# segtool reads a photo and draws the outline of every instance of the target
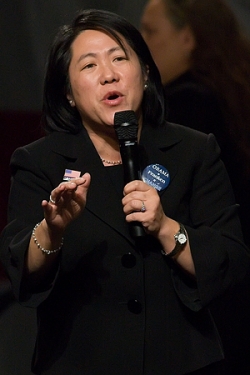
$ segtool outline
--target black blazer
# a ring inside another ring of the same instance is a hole
[[[27,146],[16,150],[11,161],[13,178],[9,206],[9,224],[1,235],[1,259],[11,279],[16,296],[24,305],[37,307],[38,319],[38,335],[32,370],[38,374],[101,375],[105,374],[134,375],[180,375],[198,369],[223,358],[223,353],[217,332],[207,306],[231,286],[241,281],[249,270],[249,259],[246,248],[242,243],[242,236],[235,203],[226,172],[219,158],[219,150],[213,135],[206,135],[178,125],[169,124],[164,127],[156,129],[144,125],[140,142],[143,164],[159,163],[169,170],[171,181],[167,189],[159,193],[166,215],[184,224],[187,230],[197,275],[196,281],[189,278],[160,252],[160,244],[152,236],[147,236],[138,243],[130,236],[121,205],[123,178],[122,166],[105,168],[84,129],[77,135],[56,132]],[[92,178],[85,210],[67,229],[58,269],[45,283],[35,290],[21,283],[23,264],[32,229],[37,222],[43,219],[41,204],[42,199],[49,199],[50,191],[61,182],[66,168],[90,173]]]

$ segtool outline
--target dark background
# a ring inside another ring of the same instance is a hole
[[[9,160],[12,153],[16,148],[37,139],[41,135],[39,126],[42,92],[42,86],[45,60],[50,43],[60,25],[70,22],[77,10],[81,8],[97,8],[113,11],[125,17],[136,26],[139,26],[140,15],[146,0],[127,1],[107,0],[83,0],[0,0],[0,135],[0,145],[1,149],[0,158],[0,232],[7,222],[7,204],[10,181],[9,166]],[[13,298],[10,286],[0,266],[0,375],[30,375],[30,364],[35,338],[36,327],[35,310],[21,307]],[[250,36],[250,0],[227,0],[234,10],[246,31]]]
[[[42,85],[45,59],[50,42],[59,26],[70,21],[78,9],[83,8],[98,8],[110,10],[124,16],[138,27],[141,13],[146,0],[125,1],[117,0],[6,0],[0,0],[0,50],[1,54],[0,65],[0,110],[40,110],[41,106],[41,101]],[[250,0],[226,0],[233,7],[250,36]]]

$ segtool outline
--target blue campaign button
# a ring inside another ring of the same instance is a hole
[[[159,191],[166,189],[170,182],[170,175],[168,170],[163,166],[159,164],[153,164],[149,165],[143,170],[142,175],[142,180],[149,185],[152,186]]]

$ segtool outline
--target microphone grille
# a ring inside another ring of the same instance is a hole
[[[130,140],[137,139],[138,125],[137,119],[134,111],[130,110],[126,110],[124,111],[116,112],[114,118],[114,126],[117,136],[119,140]]]

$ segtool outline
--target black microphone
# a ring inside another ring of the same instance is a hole
[[[131,181],[141,179],[141,175],[140,168],[138,148],[137,140],[138,126],[138,122],[134,111],[130,110],[126,110],[124,111],[116,112],[114,118],[114,126],[119,142],[120,150],[124,171],[124,183],[126,184]],[[145,235],[144,227],[138,222],[131,222],[130,225],[130,232],[133,237],[140,237]]]

